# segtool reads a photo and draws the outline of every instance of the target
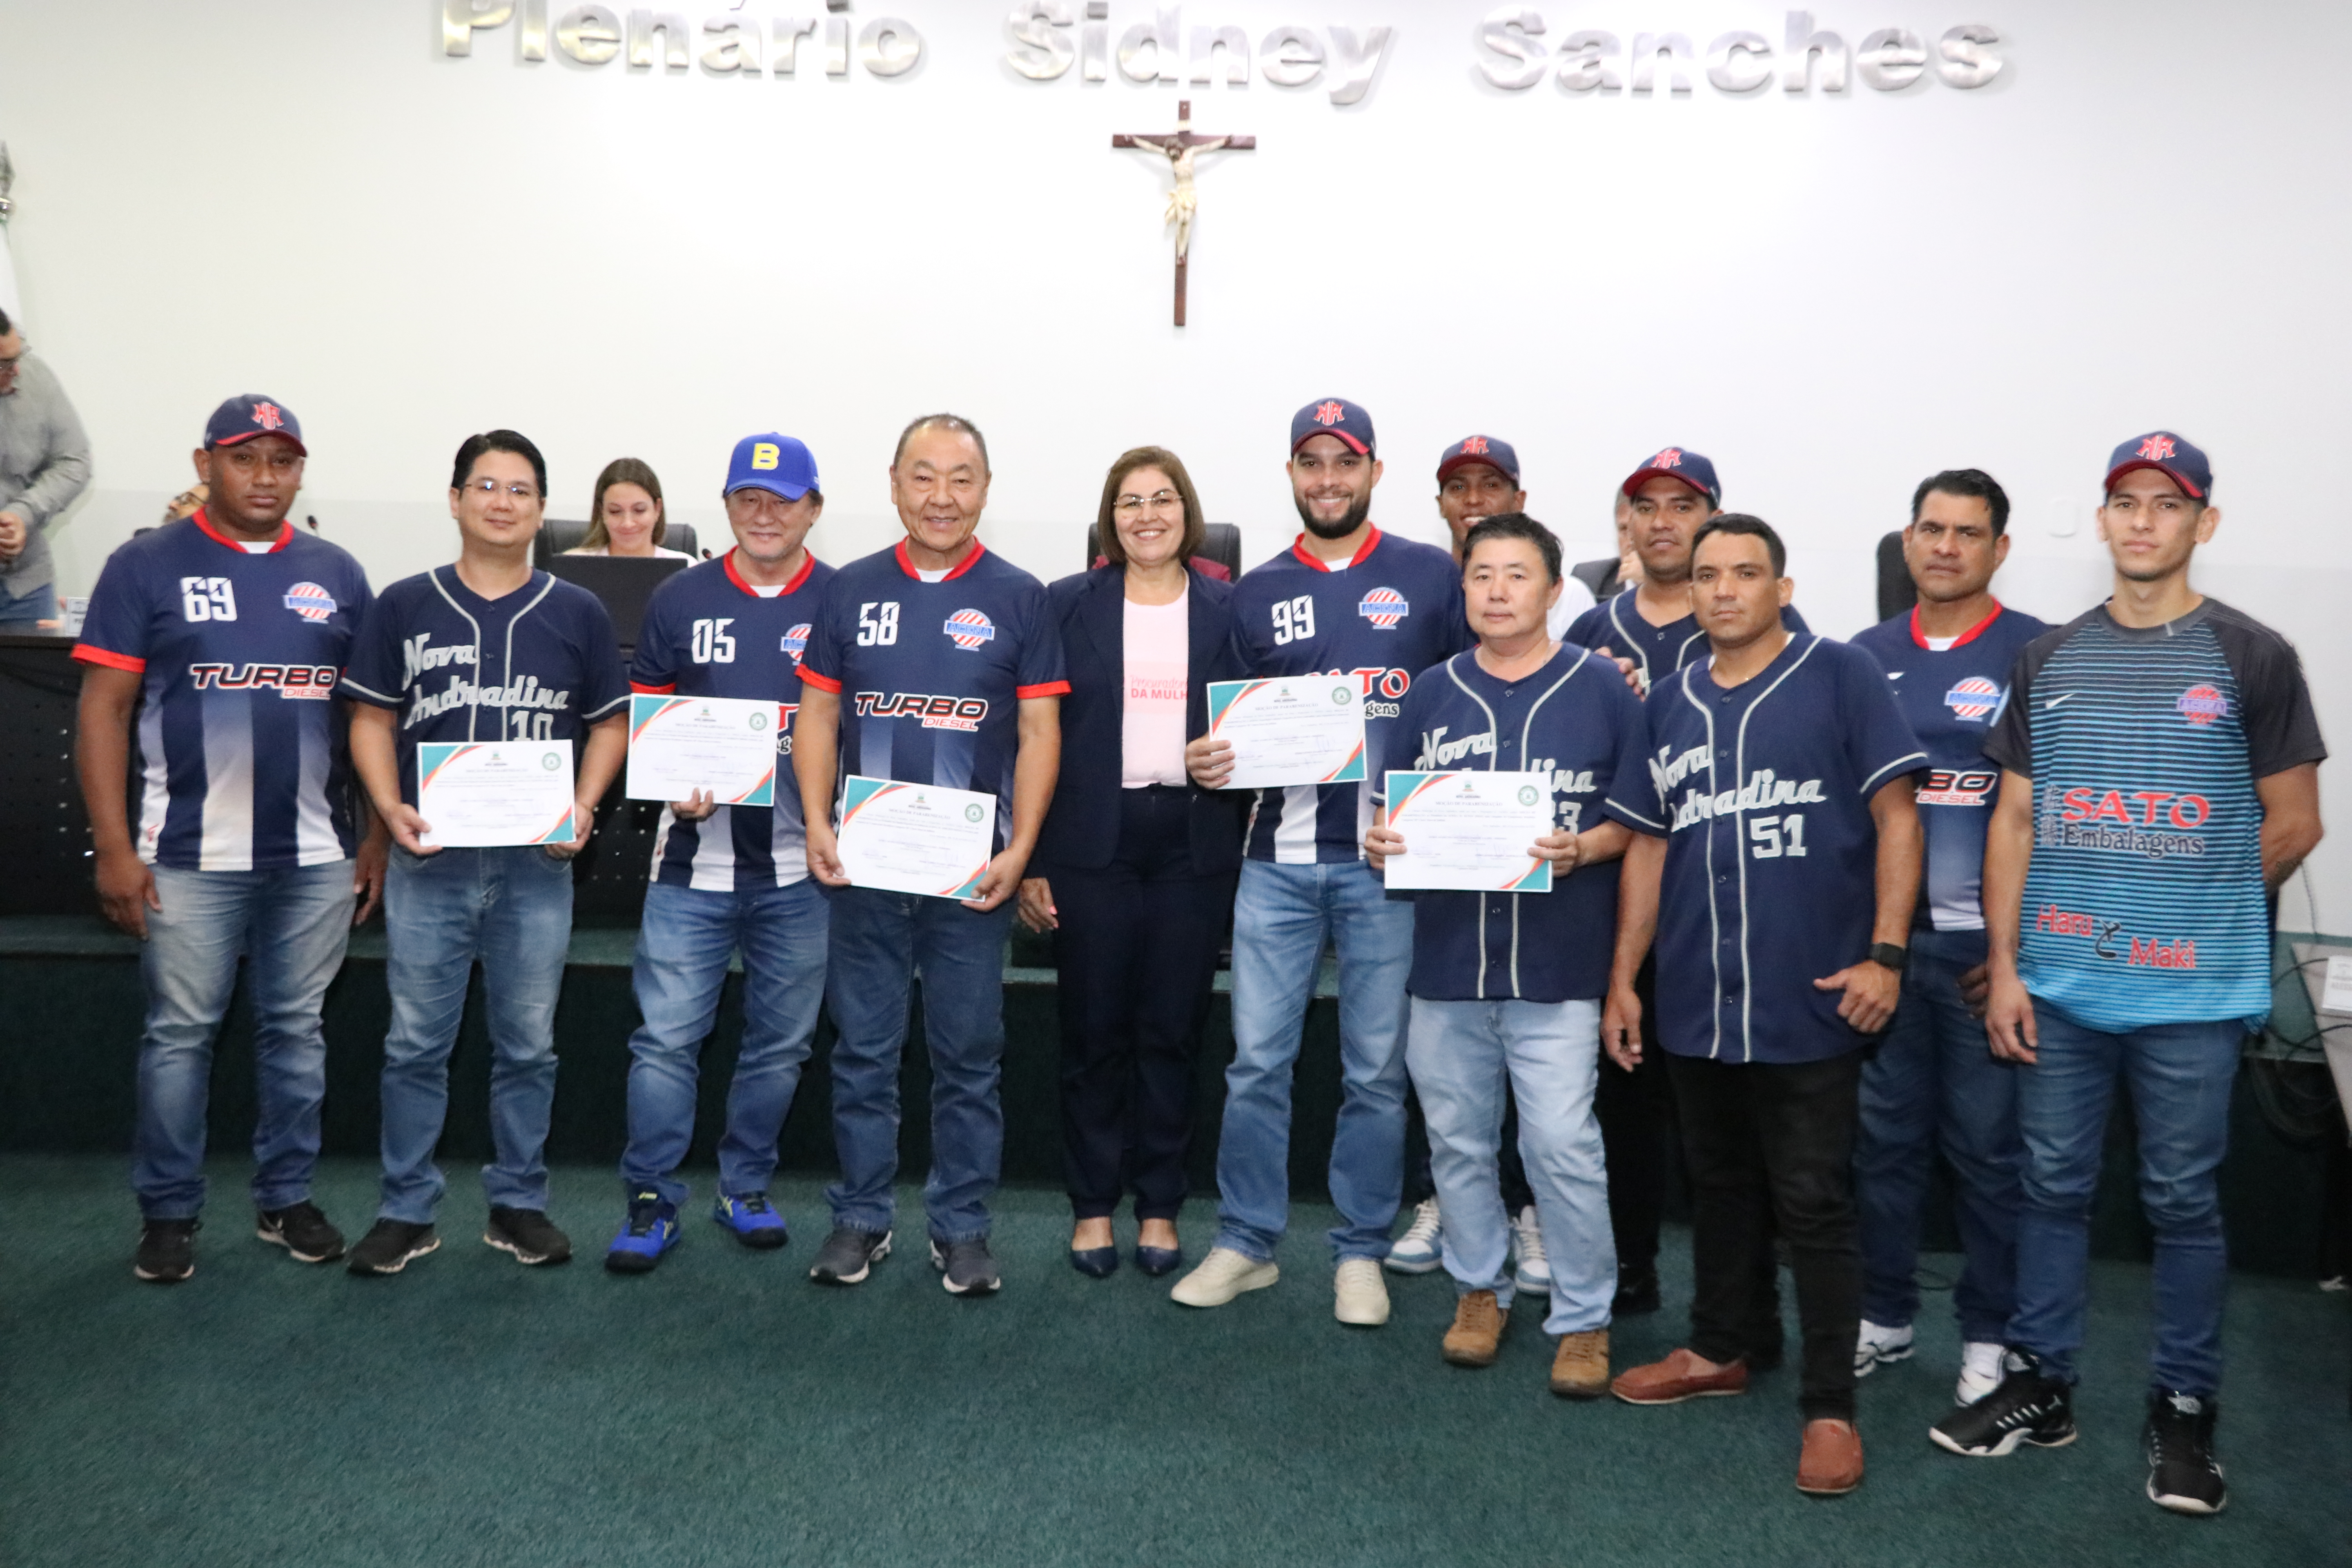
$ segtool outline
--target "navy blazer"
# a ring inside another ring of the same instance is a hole
[[[1061,764],[1056,787],[1034,855],[1042,871],[1053,863],[1092,870],[1108,866],[1116,852],[1121,824],[1124,700],[1124,568],[1107,564],[1057,580],[1047,587],[1048,611],[1063,639],[1069,691],[1060,699]],[[1206,731],[1206,687],[1209,680],[1238,678],[1229,649],[1233,585],[1193,571],[1189,578],[1187,740]],[[1195,873],[1213,876],[1238,870],[1252,791],[1208,792],[1190,784],[1191,849]]]

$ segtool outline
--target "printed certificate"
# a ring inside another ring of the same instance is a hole
[[[1552,864],[1530,853],[1536,840],[1556,830],[1549,775],[1541,773],[1460,771],[1435,773],[1389,772],[1386,775],[1388,825],[1404,838],[1407,853],[1386,860],[1384,885],[1391,889],[1445,889],[1549,892]]]
[[[853,885],[955,900],[973,899],[993,853],[995,796],[986,794],[853,775],[845,780],[837,839],[839,859]]]
[[[632,696],[625,794],[628,799],[685,802],[697,791],[709,791],[719,805],[772,806],[782,721],[782,704],[766,701],[636,694]]]
[[[419,838],[425,846],[446,847],[568,844],[575,842],[572,749],[570,740],[474,743],[421,743],[418,748],[418,811],[429,827]]]
[[[1210,736],[1232,742],[1235,767],[1224,788],[1253,788],[1356,782],[1365,779],[1364,721],[1358,677],[1343,674],[1210,682],[1207,696]]]

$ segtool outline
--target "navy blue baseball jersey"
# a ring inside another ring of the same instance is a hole
[[[1708,656],[1709,645],[1694,612],[1662,626],[1653,626],[1642,616],[1635,604],[1636,588],[1629,587],[1579,616],[1566,632],[1566,640],[1591,648],[1607,648],[1612,657],[1633,659],[1645,695],[1655,681]],[[1791,634],[1808,633],[1807,623],[1792,605],[1782,609],[1781,626]]]
[[[811,637],[824,587],[835,572],[808,554],[800,572],[780,588],[754,587],[738,573],[732,550],[716,561],[700,563],[663,581],[648,601],[629,674],[633,693],[777,701],[784,710],[777,738],[778,762],[773,806],[719,805],[701,822],[679,822],[665,804],[652,858],[653,880],[709,890],[731,891],[795,884],[807,877],[802,804],[791,773],[791,724],[800,700],[800,661]]]
[[[1925,838],[1926,860],[1915,927],[1948,931],[1982,931],[1981,879],[1986,836],[1999,788],[2000,769],[1982,754],[1986,738],[2006,699],[2009,674],[2025,646],[2049,629],[2044,622],[1996,605],[1992,614],[1938,649],[1920,632],[1916,608],[1866,629],[1851,640],[1875,658],[1913,733],[1927,754],[1929,766],[1916,796]]]
[[[143,699],[137,731],[142,777],[136,847],[143,861],[174,869],[214,871],[278,870],[350,858],[354,853],[345,728],[332,697],[372,596],[363,571],[346,551],[286,525],[275,541],[252,549],[216,530],[201,511],[125,542],[110,557],[92,593],[75,658],[82,662],[142,674]]]
[[[1352,673],[1360,684],[1366,724],[1366,782],[1273,788],[1260,790],[1248,836],[1248,857],[1286,864],[1341,863],[1360,858],[1372,812],[1371,783],[1406,753],[1397,717],[1416,676],[1471,645],[1458,568],[1447,552],[1372,529],[1354,557],[1334,567],[1307,551],[1302,534],[1291,548],[1244,574],[1234,591],[1231,659],[1237,675],[1252,678]]]
[[[1717,687],[1703,659],[1664,679],[1644,705],[1647,767],[1620,770],[1606,810],[1636,830],[1668,839],[1654,947],[1660,1043],[1673,1054],[1733,1062],[1794,1063],[1830,1058],[1866,1043],[1836,1012],[1842,993],[1817,991],[1811,984],[1867,958],[1874,922],[1876,830],[1869,802],[1881,786],[1927,763],[1871,656],[1851,646],[1809,635],[1794,637],[1765,669],[1734,689]]]
[[[825,588],[800,675],[806,686],[840,695],[839,780],[853,774],[995,794],[997,849],[1009,843],[1018,746],[1018,702],[1068,692],[1059,633],[1047,615],[1043,584],[975,542],[973,551],[940,582],[923,582],[901,543],[841,567]]]
[[[1561,644],[1542,669],[1506,682],[1480,668],[1474,648],[1422,673],[1403,700],[1392,767],[1425,772],[1465,769],[1550,773],[1558,828],[1573,834],[1596,826],[1621,763],[1640,767],[1645,733],[1642,707],[1612,663],[1573,645]],[[1545,893],[1416,891],[1413,957],[1408,984],[1410,994],[1432,1000],[1519,1000],[1546,1003],[1600,998],[1607,992],[1613,946],[1620,862],[1612,860],[1574,869]],[[1384,777],[1374,781],[1375,799],[1385,805]]]
[[[495,600],[482,598],[461,582],[452,564],[398,581],[384,591],[362,626],[342,683],[344,695],[398,713],[396,746],[403,802],[415,808],[418,791],[416,749],[420,743],[570,740],[577,767],[588,726],[625,711],[629,693],[609,616],[602,603],[586,590],[535,570],[527,584]]]
[[[2035,836],[2022,898],[2019,970],[2030,992],[2090,1028],[2121,1032],[2158,1024],[2242,1019],[2250,1030],[2261,1027],[2271,1006],[2271,924],[2262,872],[2258,780],[2326,756],[2296,651],[2279,633],[2212,598],[2164,626],[2125,628],[2102,605],[2030,644],[2011,674],[2011,700],[1985,745],[1993,762],[2033,780]]]

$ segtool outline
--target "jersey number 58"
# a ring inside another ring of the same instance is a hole
[[[1272,606],[1275,645],[1281,646],[1296,641],[1312,640],[1316,635],[1313,601],[1310,595],[1300,595],[1286,601],[1277,601]]]
[[[864,602],[859,608],[856,645],[861,647],[893,646],[897,643],[899,626],[900,606],[898,602]]]

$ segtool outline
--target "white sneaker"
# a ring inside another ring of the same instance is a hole
[[[1230,1247],[1213,1247],[1202,1263],[1171,1289],[1170,1297],[1178,1303],[1197,1308],[1213,1308],[1227,1304],[1243,1293],[1273,1286],[1280,1277],[1276,1264],[1255,1260]]]
[[[1964,1345],[1963,1367],[1955,1390],[1955,1401],[1962,1406],[1976,1404],[1999,1386],[2004,1375],[2003,1359],[2005,1347],[1998,1342],[1969,1342]]]
[[[1384,1262],[1387,1268],[1402,1274],[1416,1275],[1431,1272],[1441,1264],[1442,1218],[1437,1199],[1433,1196],[1416,1205],[1412,1224],[1395,1242]]]
[[[1511,1222],[1516,1266],[1514,1283],[1517,1290],[1549,1295],[1551,1279],[1537,1209],[1529,1205],[1521,1209]]]
[[[1909,1358],[1914,1352],[1914,1331],[1910,1326],[1890,1327],[1874,1323],[1865,1319],[1861,1322],[1854,1359],[1854,1371],[1857,1377],[1865,1376],[1877,1366]]]
[[[1370,1327],[1382,1325],[1390,1319],[1391,1302],[1378,1262],[1367,1258],[1350,1258],[1339,1263],[1335,1277],[1335,1316],[1340,1322],[1353,1326]]]

